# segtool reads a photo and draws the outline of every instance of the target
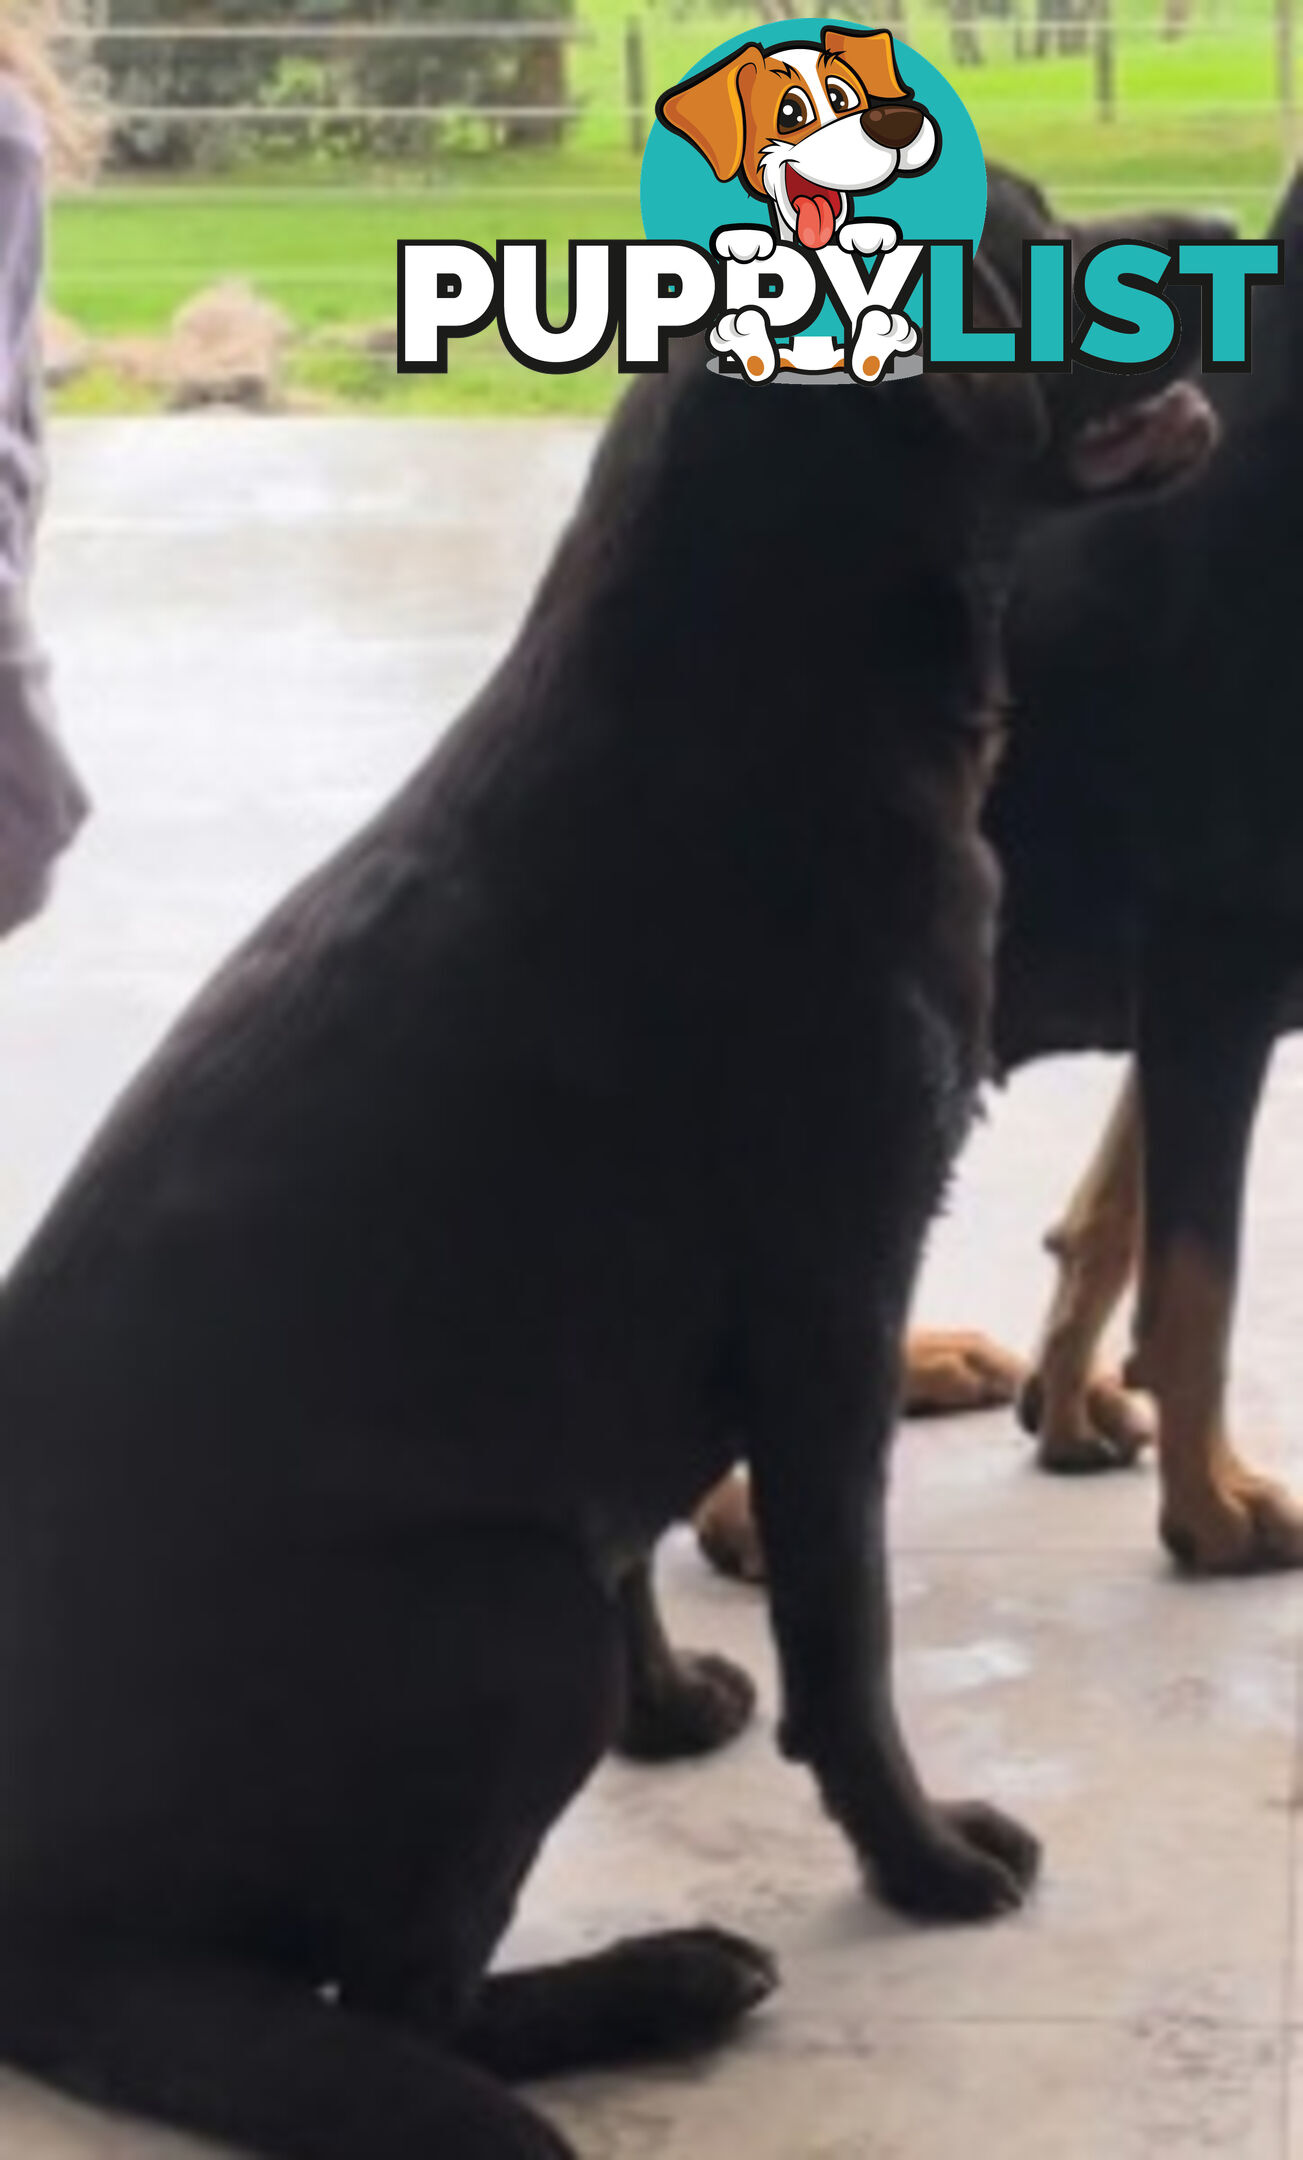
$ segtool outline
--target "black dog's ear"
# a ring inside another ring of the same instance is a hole
[[[965,372],[930,372],[926,378],[937,407],[960,433],[982,451],[1005,462],[1030,462],[1043,453],[1051,442],[1049,417],[1042,393],[1031,375],[1008,372]],[[972,264],[973,330],[1015,330],[1019,322],[1015,305],[1002,279],[978,254]]]

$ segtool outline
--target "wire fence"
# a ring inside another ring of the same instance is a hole
[[[123,20],[107,0],[90,0],[91,17],[69,36],[104,88],[112,117],[111,170],[237,179],[252,170],[263,185],[330,178],[332,166],[380,179],[446,160],[529,146],[582,153],[641,149],[657,91],[689,70],[705,50],[763,17],[787,13],[788,0],[588,0],[584,13],[474,17],[380,12],[371,19],[312,19],[296,13],[249,21],[171,17]],[[1299,154],[1299,0],[897,0],[864,12],[892,27],[952,76],[985,137],[1066,129],[1069,173],[1091,145],[1097,161],[1136,162],[1122,129],[1157,142],[1188,134],[1194,187],[1200,158],[1213,167],[1240,153],[1290,164]]]
[[[257,317],[269,306],[288,337],[286,395],[314,410],[358,406],[400,411],[601,412],[617,390],[614,367],[544,378],[515,367],[491,331],[463,346],[447,379],[401,376],[394,369],[395,239],[414,235],[471,239],[488,248],[511,236],[545,240],[548,309],[565,318],[568,241],[637,235],[637,169],[657,96],[727,38],[794,11],[794,0],[79,0],[87,18],[67,46],[68,63],[98,83],[112,120],[110,158],[96,187],[56,204],[53,256],[55,308],[89,363],[63,395],[79,411],[154,409],[171,395],[165,355],[182,314],[215,285],[239,284]],[[950,77],[971,111],[987,156],[1030,174],[1067,215],[1178,205],[1231,212],[1246,233],[1265,231],[1285,170],[1298,156],[1303,0],[893,0],[858,0],[847,15],[889,26]]]

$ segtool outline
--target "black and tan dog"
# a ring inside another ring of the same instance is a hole
[[[1162,1536],[1180,1562],[1212,1572],[1303,1565],[1303,1510],[1291,1495],[1244,1463],[1227,1430],[1225,1402],[1245,1163],[1259,1096],[1276,1033],[1303,1020],[1302,771],[1295,605],[1303,535],[1303,183],[1296,179],[1277,218],[1286,281],[1256,300],[1252,372],[1208,381],[1224,432],[1221,450],[1178,503],[1098,516],[1028,560],[1012,628],[1026,720],[991,815],[1010,881],[998,1035],[1007,1064],[1050,1049],[1134,1047],[1138,1056],[1096,1161],[1052,1241],[1062,1273],[1024,1406],[1048,1467],[1089,1469],[1131,1460],[1149,1427],[1143,1407],[1094,1366],[1104,1321],[1138,1270],[1135,1346],[1125,1377],[1148,1397],[1159,1442]]]
[[[494,679],[395,803],[271,917],[200,998],[115,1112],[4,1287],[0,1320],[0,2055],[85,2094],[293,2160],[537,2160],[569,2149],[499,2079],[711,2038],[770,1990],[765,1952],[710,1931],[639,1941],[546,1973],[485,1975],[543,1836],[621,1729],[620,1597],[654,1622],[638,1562],[742,1448],[769,1546],[786,1753],[811,1765],[828,1808],[881,1893],[906,1910],[975,1920],[1018,1904],[1036,1869],[1034,1839],[993,1808],[926,1797],[892,1711],[882,1493],[914,1261],[984,1065],[996,880],[977,823],[998,726],[997,563],[1056,448],[1029,380],[908,382],[851,405],[835,390],[750,390],[709,375],[695,346],[627,399],[519,638]],[[847,535],[819,571],[822,613],[875,624],[872,670],[845,640],[845,678],[811,670],[801,625],[756,613],[755,533],[794,484],[817,524]],[[669,1664],[670,1683],[720,1705],[732,1675]],[[983,276],[978,320],[1006,321],[1004,300]]]
[[[988,819],[1007,877],[994,1040],[1005,1069],[1048,1051],[1131,1048],[1137,1053],[1095,1159],[1049,1242],[1060,1273],[1022,1406],[1046,1468],[1082,1472],[1129,1464],[1148,1439],[1158,1439],[1162,1538],[1181,1565],[1212,1573],[1303,1565],[1303,1510],[1292,1494],[1244,1462],[1228,1431],[1226,1396],[1246,1157],[1274,1037],[1303,1023],[1303,882],[1298,869],[1303,807],[1294,598],[1303,540],[1303,179],[1294,180],[1272,228],[1283,247],[1284,284],[1256,298],[1252,372],[1206,382],[1223,437],[1217,454],[1192,484],[1165,502],[1103,506],[1026,554],[1008,629],[1018,719]],[[1138,1277],[1133,1350],[1120,1383],[1097,1365],[1102,1330],[1133,1278]]]
[[[1130,1040],[1136,988],[1133,967],[1143,884],[1127,834],[1137,797],[1136,746],[1151,738],[1169,677],[1156,684],[1150,634],[1168,534],[1216,510],[1212,478],[1139,503],[1130,497],[1037,529],[1016,581],[1009,658],[1013,723],[986,817],[1006,878],[993,1031],[997,1061],[1005,1070],[1050,1048],[1118,1047]],[[1109,1130],[1101,1156],[1053,1241],[1064,1275],[1023,1400],[1026,1417],[1042,1426],[1042,1452],[1058,1467],[1090,1467],[1132,1455],[1148,1427],[1136,1398],[1092,1366],[1099,1333],[1127,1279],[1138,1240],[1138,1163],[1132,1090]],[[1193,410],[1176,392],[1198,363],[1197,314],[1186,314],[1193,291],[1177,282],[1169,288],[1189,329],[1168,364],[1148,378],[1154,396],[1119,407],[1111,378],[1082,369],[1044,379],[1062,444],[1088,448],[1093,480],[1122,490],[1134,477],[1161,478],[1166,430],[1180,472]],[[982,253],[1019,302],[1024,248],[1031,239],[1066,236],[1077,259],[1116,238],[1137,237],[1170,253],[1183,242],[1230,237],[1220,219],[1145,213],[1075,224],[1059,219],[1038,189],[1022,176],[993,167]],[[977,1335],[912,1336],[906,1345],[904,1407],[944,1411],[1009,1400],[1018,1392],[1018,1361]],[[765,1565],[744,1477],[732,1476],[706,1497],[695,1518],[704,1549],[723,1571],[758,1581]],[[1209,380],[1238,459],[1242,410],[1259,397],[1243,381]],[[1276,294],[1261,295],[1258,353],[1282,334]],[[1174,752],[1172,766],[1150,772],[1154,785],[1184,806],[1182,761]],[[1149,579],[1133,578],[1136,544],[1148,551]],[[1197,813],[1206,823],[1219,815],[1215,788]],[[1270,519],[1260,535],[1267,550],[1278,544]],[[1191,1314],[1190,1341],[1198,1342],[1203,1321]],[[1207,604],[1194,585],[1191,609]]]
[[[1273,228],[1283,247],[1285,283],[1257,299],[1251,374],[1208,379],[1223,445],[1199,478],[1168,501],[1103,507],[1029,550],[1017,581],[1008,637],[1017,721],[987,820],[1007,878],[993,1038],[1005,1070],[1050,1051],[1135,1049],[1137,1055],[1090,1169],[1049,1241],[1060,1275],[1022,1404],[1047,1469],[1089,1472],[1129,1464],[1149,1439],[1158,1439],[1162,1538],[1181,1565],[1210,1573],[1303,1565],[1303,1509],[1291,1493],[1244,1462],[1229,1433],[1226,1400],[1246,1158],[1274,1038],[1303,1024],[1303,877],[1299,870],[1303,809],[1295,602],[1303,539],[1303,181],[1294,181]],[[701,1520],[708,1551],[728,1571],[759,1575],[763,1565],[744,1487],[735,1479],[714,1494]],[[1105,1323],[1138,1275],[1133,1351],[1120,1381],[1097,1365]],[[1005,188],[1004,212],[1017,225],[1016,195]]]

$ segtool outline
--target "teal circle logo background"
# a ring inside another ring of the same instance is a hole
[[[884,188],[854,199],[852,215],[890,218],[908,241],[981,241],[987,198],[986,166],[978,134],[963,101],[940,71],[900,38],[894,38],[899,76],[938,122],[943,146],[935,167],[918,177],[899,177]],[[687,141],[657,120],[653,124],[641,166],[640,207],[644,232],[649,239],[685,240],[708,248],[713,233],[724,225],[772,226],[768,204],[749,192],[740,178],[720,183],[705,158]],[[770,52],[795,43],[818,43],[825,26],[865,28],[839,17],[814,17],[767,23],[728,39],[706,54],[680,80],[695,75],[749,43]],[[917,320],[923,303],[918,288],[906,311]]]

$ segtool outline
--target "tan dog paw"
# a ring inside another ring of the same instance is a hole
[[[757,1584],[766,1579],[765,1558],[752,1507],[749,1481],[744,1471],[738,1468],[711,1490],[694,1514],[694,1526],[702,1553],[719,1572],[731,1578]]]
[[[1038,1439],[1038,1460],[1042,1468],[1058,1474],[1090,1474],[1132,1466],[1141,1452],[1156,1440],[1156,1419],[1148,1399],[1129,1389],[1119,1376],[1103,1372],[1092,1374],[1083,1384],[1061,1389],[1054,1385],[1053,1375],[1043,1368],[1031,1372],[1018,1397],[1019,1416],[1025,1430]]]
[[[972,1331],[927,1331],[907,1338],[902,1406],[908,1416],[948,1415],[1002,1406],[1016,1400],[1027,1370],[1021,1360],[981,1333]]]
[[[1219,1468],[1214,1481],[1205,1491],[1178,1499],[1170,1493],[1164,1499],[1159,1529],[1164,1543],[1179,1567],[1197,1573],[1256,1573],[1303,1566],[1303,1507],[1284,1486],[1254,1473],[1232,1456]]]

